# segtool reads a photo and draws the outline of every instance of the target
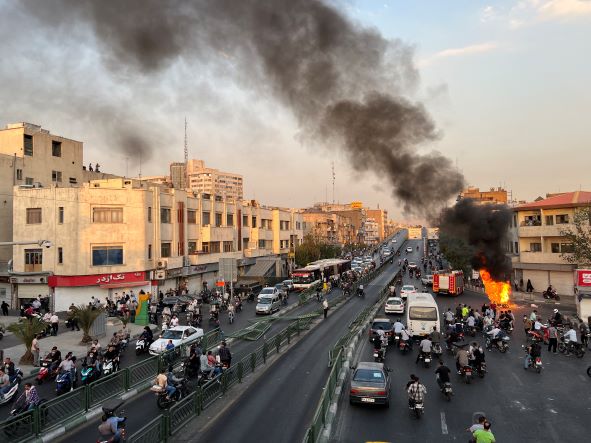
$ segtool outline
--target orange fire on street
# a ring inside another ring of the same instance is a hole
[[[485,287],[485,291],[490,301],[498,305],[508,305],[510,302],[511,286],[509,282],[497,281],[493,280],[489,272],[483,269],[479,271],[483,282]]]

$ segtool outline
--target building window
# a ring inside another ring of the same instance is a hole
[[[57,157],[61,157],[61,142],[56,141],[52,141],[52,156]]]
[[[16,172],[16,179],[18,180],[22,180],[23,178],[23,173],[22,169],[17,169]]]
[[[24,155],[29,156],[33,156],[33,137],[30,135],[25,134],[24,137]]]
[[[214,242],[210,242],[209,244],[209,248],[211,253],[220,253],[221,249],[220,248],[220,242],[218,241]]]
[[[62,180],[62,172],[60,171],[52,171],[52,181],[55,182],[61,182]]]
[[[530,243],[530,252],[541,252],[542,248],[541,247],[541,243],[537,243],[538,242],[534,243]]]
[[[92,248],[92,266],[99,266],[122,265],[123,263],[123,246],[97,246]]]
[[[194,210],[188,210],[187,213],[187,223],[194,224],[196,224],[197,223],[196,218],[196,211]]]
[[[42,209],[40,208],[27,208],[26,211],[26,223],[29,224],[41,224],[42,222]]]
[[[101,207],[94,207],[93,210],[93,223],[123,223],[123,208]]]
[[[243,249],[248,249],[249,242],[249,238],[243,238],[242,243],[243,241]]]
[[[556,215],[556,224],[568,224],[569,222],[569,215],[567,214],[558,214],[560,215]]]
[[[202,226],[206,226],[210,225],[210,212],[208,212],[204,211],[203,213],[202,211]]]
[[[296,229],[299,230],[301,229],[301,224],[300,222],[296,222]]]
[[[229,226],[233,226],[234,224],[234,215],[232,213],[228,213],[226,219],[226,225]]]
[[[233,248],[234,242],[232,241],[224,241],[223,244],[223,252],[234,252],[234,246]]]
[[[552,215],[548,215],[546,216],[545,217],[545,224],[549,226],[554,225],[554,216]]]
[[[249,217],[247,215],[243,215],[242,220],[242,224],[244,227],[248,227],[249,226],[248,221]]]
[[[64,207],[59,207],[58,210],[58,222],[59,224],[63,224],[64,222]]]
[[[215,226],[217,227],[221,227],[222,225],[222,213],[216,213],[215,216]]]
[[[26,185],[33,185],[33,180],[35,180],[31,177],[26,177],[25,182]]]
[[[147,210],[148,211],[147,214],[147,219],[150,224],[152,221],[152,207],[148,207]]]
[[[188,254],[191,255],[195,255],[197,252],[197,242],[195,241],[189,241],[188,244]]]
[[[42,249],[25,249],[25,272],[38,272],[42,271]]]
[[[258,248],[261,249],[265,249],[265,240],[259,240],[258,243]]]
[[[513,226],[516,227],[517,227],[517,214],[514,214],[513,217]]]
[[[151,260],[152,258],[152,245],[150,244],[148,244],[148,260]]]
[[[574,245],[571,243],[561,243],[560,245],[560,249],[561,253],[574,253]]]
[[[519,252],[519,246],[518,242],[514,242],[514,249],[516,254],[520,253]]]
[[[203,242],[202,245],[202,251],[205,253],[209,253],[210,251],[209,242]]]
[[[70,177],[69,179],[69,183],[72,184],[77,184],[77,179],[74,177]]]
[[[160,213],[160,222],[163,224],[170,224],[171,222],[171,209],[169,208],[161,208]]]
[[[62,247],[58,247],[58,264],[63,264],[63,249]]]
[[[554,253],[559,253],[560,251],[560,244],[558,243],[551,243],[551,252]]]
[[[252,216],[252,227],[255,228],[257,227],[257,218],[256,216]]]
[[[161,257],[164,258],[171,257],[171,243],[169,242],[164,242],[162,243],[161,244]]]

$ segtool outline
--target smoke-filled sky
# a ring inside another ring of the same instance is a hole
[[[456,192],[463,182],[454,165],[456,161],[469,183],[486,188],[505,182],[516,197],[529,199],[546,192],[589,186],[583,163],[567,160],[585,154],[583,143],[589,140],[582,105],[591,102],[590,91],[581,80],[590,76],[591,64],[582,54],[591,53],[587,8],[567,8],[578,0],[524,3],[520,8],[506,1],[491,5],[477,2],[453,2],[440,11],[440,2],[399,2],[282,0],[140,1],[121,2],[80,0],[40,1],[0,0],[0,48],[4,57],[0,67],[0,123],[28,120],[59,134],[86,142],[85,161],[101,162],[102,170],[125,174],[128,157],[130,175],[136,175],[141,150],[143,175],[166,173],[163,160],[176,161],[183,159],[183,117],[188,118],[190,156],[206,160],[207,165],[244,174],[246,196],[269,204],[303,206],[332,197],[331,160],[336,164],[336,201],[358,200],[390,209],[393,216],[406,212],[420,218]],[[557,147],[565,154],[556,159]]]

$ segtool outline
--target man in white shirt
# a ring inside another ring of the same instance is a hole
[[[467,321],[468,327],[472,328],[475,327],[475,319],[471,314],[467,319]]]
[[[420,360],[422,355],[430,355],[432,351],[432,344],[431,340],[427,337],[426,337],[420,342],[419,346],[420,348],[415,363],[418,363]]]
[[[55,314],[57,313],[53,313],[50,317],[50,321],[52,329],[52,335],[57,335],[58,331],[59,321],[59,317]]]
[[[394,333],[397,334],[402,334],[400,333],[404,330],[404,326],[400,320],[401,319],[397,319],[393,326],[394,328]]]
[[[571,326],[569,330],[564,334],[564,338],[565,340],[571,342],[576,343],[578,342],[576,332]]]

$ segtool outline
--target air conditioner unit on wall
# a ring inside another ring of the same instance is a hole
[[[168,264],[166,259],[158,259],[156,264],[156,268],[159,269],[166,269]]]
[[[165,280],[166,278],[166,271],[163,269],[159,270],[157,270],[153,272],[154,280]]]

